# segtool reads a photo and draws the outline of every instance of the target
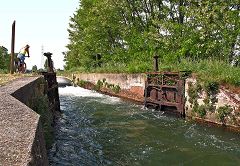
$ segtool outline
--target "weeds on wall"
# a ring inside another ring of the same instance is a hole
[[[193,112],[197,113],[199,117],[200,116],[202,119],[207,113],[207,107],[204,105],[198,105],[196,102],[195,105],[193,107]]]
[[[119,85],[114,85],[113,89],[112,89],[114,93],[119,93],[121,89]]]
[[[232,114],[230,113],[234,110],[228,105],[227,105],[220,107],[217,110],[215,104],[218,102],[217,95],[219,92],[219,84],[216,82],[212,81],[202,82],[200,84],[198,80],[196,84],[191,83],[191,82],[188,84],[189,86],[188,92],[189,96],[189,101],[191,105],[192,109],[192,111],[198,115],[199,117],[204,118],[207,114],[209,112],[218,114],[217,115],[217,117],[220,122],[224,124],[226,123],[226,118]],[[198,103],[198,99],[200,99],[200,95],[202,94],[205,93],[203,102],[204,104],[203,105],[199,105]],[[233,116],[231,116],[230,119],[231,119],[233,124],[237,124],[237,119]]]
[[[115,93],[119,93],[121,90],[120,86],[118,85],[112,84],[108,84],[110,83],[106,82],[106,80],[104,77],[102,81],[100,80],[98,80],[96,85],[94,86],[94,90],[98,91],[102,88],[104,87],[105,88],[109,89]]]
[[[86,86],[88,82],[83,80],[78,80],[77,83],[77,85],[81,87],[85,87]]]
[[[219,107],[217,110],[217,116],[221,123],[222,122],[224,124],[225,124],[226,118],[229,114],[230,116],[231,111],[232,113],[232,108],[230,106],[226,105],[226,106]]]
[[[207,100],[206,103],[207,104],[211,107],[211,110],[215,110],[216,108],[214,106],[215,103],[219,101],[217,99],[217,95],[219,92],[219,83],[210,81],[206,81],[208,82],[205,82],[203,87],[206,93],[207,93],[207,97],[205,99]],[[208,100],[208,104],[207,102]]]
[[[215,105],[215,104],[218,100],[217,99],[217,95],[219,91],[219,84],[216,82],[212,81],[208,81],[200,84],[198,80],[196,84],[191,83],[191,82],[188,84],[189,88],[188,90],[189,100],[190,103],[192,108],[192,111],[198,115],[199,117],[204,118],[208,111],[209,112],[213,112],[216,110]],[[204,103],[204,105],[199,105],[198,103],[198,99],[200,99],[200,94],[203,94],[205,91],[206,95],[203,101]]]
[[[98,80],[96,85],[94,86],[94,90],[99,91],[103,86],[103,82],[100,80]]]
[[[109,84],[110,83],[106,82],[106,80],[104,77],[103,80],[98,80],[96,84],[94,85],[93,90],[98,91],[100,91],[102,87],[109,89],[115,93],[119,93],[121,90],[120,86],[119,85]],[[85,87],[89,82],[88,81],[80,80],[78,78],[77,83],[77,85],[81,87]]]
[[[232,124],[237,125],[235,126],[240,126],[240,118],[239,120],[240,115],[240,107],[238,108],[239,110],[237,111],[235,111],[233,116],[231,116],[231,120]],[[228,115],[228,116],[232,114],[231,113],[229,114]]]

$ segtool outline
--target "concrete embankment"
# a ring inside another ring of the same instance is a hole
[[[0,165],[15,165],[19,166],[26,165],[39,165],[43,166],[48,165],[47,153],[45,143],[42,126],[40,122],[40,116],[29,107],[34,107],[34,102],[40,97],[46,95],[46,82],[43,77],[26,77],[19,79],[15,80],[7,85],[0,88],[0,152]]]
[[[90,89],[94,89],[94,84],[98,86],[95,86],[96,90],[99,90],[104,93],[115,96],[120,97],[142,103],[144,102],[144,95],[145,81],[146,79],[145,74],[104,74],[95,73],[91,74],[75,74],[73,77],[73,82],[78,85],[83,85],[85,88]],[[91,85],[87,84],[87,82],[93,84]],[[84,81],[86,81],[86,84],[84,84]]]
[[[201,122],[208,123],[219,126],[226,126],[228,129],[240,131],[240,94],[233,93],[224,87],[215,82],[210,82],[204,84],[198,81],[194,78],[187,78],[185,85],[185,99],[186,97],[185,106],[185,112],[187,117],[194,119]]]

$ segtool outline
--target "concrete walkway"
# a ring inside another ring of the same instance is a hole
[[[41,78],[37,77],[27,77],[25,78],[21,78],[11,82],[5,86],[0,87],[0,153],[0,165],[12,166],[15,165],[36,165],[36,160],[42,160],[40,163],[43,165],[48,165],[46,155],[41,157],[41,153],[37,151],[44,151],[40,144],[43,143],[45,147],[42,131],[39,119],[41,117],[35,112],[23,103],[21,101],[25,102],[30,99],[31,95],[30,96],[27,94],[32,94],[34,90],[33,83],[37,80]],[[46,148],[45,151],[46,154]]]

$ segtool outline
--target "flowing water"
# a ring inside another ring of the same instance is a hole
[[[51,165],[68,166],[90,166],[113,165],[120,166],[124,165],[135,166],[183,165],[197,165],[201,166],[206,165],[214,165],[218,166],[223,165],[240,165],[240,135],[236,133],[232,133],[219,128],[202,125],[186,121],[182,119],[166,116],[162,112],[145,109],[144,107],[129,102],[123,101],[119,98],[111,97],[77,87],[59,88],[61,107],[63,113],[56,126],[56,140],[52,148],[49,152],[49,160]]]

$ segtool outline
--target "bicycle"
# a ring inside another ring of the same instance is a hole
[[[20,59],[18,59],[15,61],[15,65],[16,73],[25,73],[27,68],[26,63],[25,62],[21,62]]]

